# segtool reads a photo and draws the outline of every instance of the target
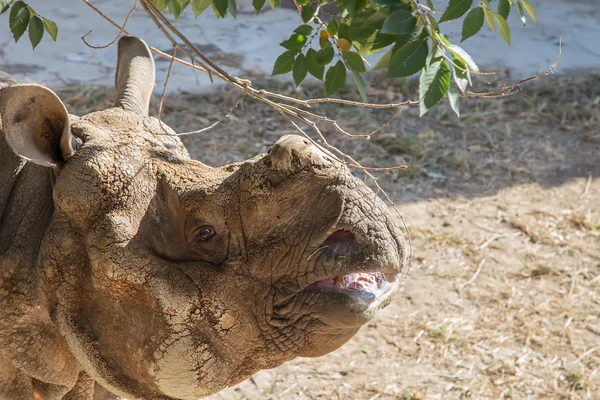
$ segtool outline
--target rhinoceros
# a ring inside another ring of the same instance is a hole
[[[402,234],[382,200],[335,157],[299,135],[282,136],[264,155],[221,167],[211,167],[191,158],[176,134],[148,113],[155,76],[154,62],[147,44],[133,36],[119,40],[115,107],[80,117],[70,115],[54,91],[37,84],[21,84],[5,78],[0,96],[0,399],[92,399],[107,396],[146,399],[198,399],[243,381],[261,369],[272,368],[296,357],[317,357],[337,349],[390,302],[400,283],[399,277],[407,256]]]

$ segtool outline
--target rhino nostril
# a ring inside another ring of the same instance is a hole
[[[322,249],[324,247],[323,254],[330,258],[335,258],[340,256],[353,258],[362,255],[362,247],[361,243],[351,231],[343,230],[337,230],[330,235],[321,245]]]

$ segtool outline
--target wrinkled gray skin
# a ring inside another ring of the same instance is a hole
[[[162,131],[157,120],[147,116],[149,99],[154,82],[154,64],[144,42],[130,37],[120,40],[115,107],[79,118],[68,114],[55,93],[39,85],[18,85],[5,79],[0,92],[0,390],[0,399],[95,399],[115,396],[149,399],[196,399],[235,384],[261,369],[271,368],[298,356],[317,357],[338,348],[392,298],[405,257],[403,241],[384,204],[343,166],[299,136],[283,136],[267,153],[243,162],[214,169],[191,159],[177,137]],[[388,291],[374,298],[370,293],[315,282],[352,272],[381,272],[391,284]]]

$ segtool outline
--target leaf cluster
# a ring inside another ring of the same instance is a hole
[[[10,9],[9,18],[9,26],[16,43],[21,37],[27,31],[31,43],[34,49],[40,42],[43,36],[44,32],[47,32],[55,42],[58,34],[58,28],[55,22],[36,13],[29,5],[22,1],[8,0],[0,0],[0,14],[4,13]]]
[[[522,22],[526,23],[526,14],[536,23],[535,11],[527,0],[496,0],[494,4],[490,4],[491,0],[483,0],[474,6],[474,0],[449,0],[445,10],[436,10],[431,0],[427,0],[425,5],[417,0],[339,0],[335,3],[340,11],[334,15],[326,13],[322,8],[331,2],[327,0],[305,0],[296,2],[304,24],[297,27],[289,38],[280,44],[285,50],[276,60],[272,75],[292,73],[296,85],[300,85],[308,74],[324,82],[325,91],[329,97],[344,86],[348,72],[353,76],[356,87],[363,100],[368,101],[363,75],[367,70],[364,56],[388,49],[372,70],[386,70],[386,78],[403,78],[420,73],[419,86],[420,114],[424,114],[447,95],[455,114],[460,115],[459,98],[472,83],[472,75],[479,73],[479,68],[469,54],[461,47],[449,41],[448,37],[440,32],[439,25],[448,21],[463,18],[461,42],[479,33],[486,20],[490,29],[496,33],[496,27],[504,39],[510,46],[510,30],[507,19],[512,8],[516,8]]]
[[[469,54],[440,31],[440,24],[462,18],[461,43],[479,33],[485,23],[493,33],[498,31],[508,45],[511,41],[511,33],[507,18],[514,8],[524,24],[528,16],[535,24],[537,15],[529,0],[449,0],[445,9],[437,10],[431,0],[296,0],[295,3],[303,23],[295,28],[288,39],[280,43],[284,50],[274,63],[272,75],[291,73],[297,86],[309,75],[322,81],[327,95],[330,96],[341,90],[350,74],[362,99],[367,102],[367,93],[363,76],[368,71],[365,56],[384,50],[384,54],[371,70],[386,70],[386,78],[404,78],[419,73],[419,95],[421,116],[447,95],[455,114],[460,115],[459,98],[472,83],[472,76],[480,73],[477,65]],[[0,14],[12,6],[10,16],[10,28],[17,41],[29,27],[30,41],[35,49],[46,30],[55,41],[58,30],[54,22],[38,15],[31,7],[21,0],[0,0]],[[168,12],[177,20],[186,8],[191,8],[196,18],[211,6],[216,18],[237,17],[236,0],[150,0],[156,9]],[[279,0],[253,0],[252,5],[258,14],[268,2],[271,8],[280,7]],[[337,12],[330,12],[331,5],[337,7]]]

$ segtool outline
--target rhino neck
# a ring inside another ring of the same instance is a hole
[[[0,125],[0,393],[10,385],[15,375],[10,371],[17,371],[25,379],[29,379],[63,393],[74,386],[81,368],[72,356],[64,339],[50,318],[44,287],[44,273],[41,265],[40,250],[54,211],[52,192],[54,177],[52,170],[25,161],[15,155],[6,143]],[[7,351],[20,347],[27,348],[26,352]],[[20,394],[9,398],[27,398]]]
[[[0,267],[3,267],[1,259],[11,253],[18,253],[20,260],[27,259],[20,267],[34,266],[44,234],[49,223],[54,209],[52,195],[53,171],[49,168],[42,167],[26,161],[14,154],[6,142],[3,134],[0,130]]]

